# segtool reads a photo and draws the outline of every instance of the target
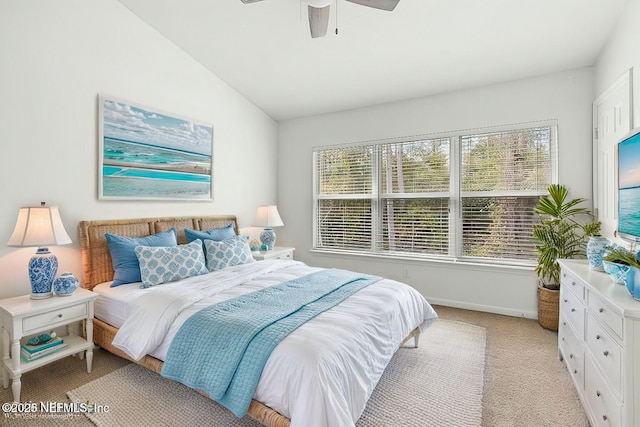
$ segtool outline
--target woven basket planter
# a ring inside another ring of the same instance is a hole
[[[537,293],[538,297],[538,323],[544,328],[553,331],[558,331],[559,315],[559,290],[551,290],[539,285]]]

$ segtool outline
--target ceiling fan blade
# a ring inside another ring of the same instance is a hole
[[[330,5],[323,7],[319,8],[308,5],[308,13],[310,30],[312,38],[324,37],[326,35],[328,26],[330,7]]]
[[[401,0],[346,0],[356,4],[370,7],[383,10],[389,11],[393,11],[399,2]]]

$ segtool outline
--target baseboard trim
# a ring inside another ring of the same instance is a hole
[[[538,315],[537,311],[519,311],[514,309],[510,309],[502,307],[476,304],[444,299],[434,298],[426,298],[431,304],[457,308],[478,311],[517,317],[532,319],[538,319]]]

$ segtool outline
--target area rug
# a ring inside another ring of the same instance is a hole
[[[392,426],[476,427],[481,425],[486,332],[482,327],[454,321],[439,320],[422,334],[419,348],[401,348],[392,359],[371,397],[363,414],[357,423],[357,427]],[[72,402],[95,404],[96,411],[85,414],[97,427],[130,426],[182,426],[259,427],[258,423],[249,418],[237,419],[224,408],[193,390],[134,364],[130,364],[67,393]]]

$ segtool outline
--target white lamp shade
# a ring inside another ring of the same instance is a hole
[[[58,207],[39,206],[37,207],[25,207],[20,209],[15,228],[7,244],[8,246],[19,247],[39,247],[53,245],[60,245],[69,244],[72,242],[63,225],[59,212]]]
[[[283,226],[284,224],[281,218],[275,205],[271,205],[269,206],[259,206],[257,210],[256,216],[252,225],[258,227],[276,227]]]

